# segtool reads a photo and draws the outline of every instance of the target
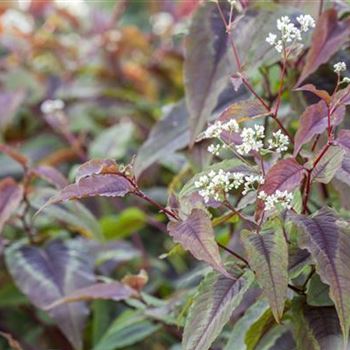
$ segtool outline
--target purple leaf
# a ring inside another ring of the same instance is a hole
[[[344,150],[350,152],[350,130],[343,129],[341,130],[340,130],[337,138],[335,142],[340,146],[344,148]]]
[[[242,233],[242,240],[248,255],[249,264],[255,273],[257,280],[263,291],[264,295],[268,300],[275,318],[279,323],[283,315],[285,301],[287,297],[288,283],[288,247],[281,229],[277,228],[276,230],[267,230],[259,234],[245,230]]]
[[[297,91],[307,91],[312,93],[320,98],[328,105],[330,104],[331,98],[331,97],[328,92],[324,90],[320,90],[316,88],[313,84],[306,84],[294,90]]]
[[[57,300],[52,303],[45,308],[47,310],[51,310],[63,304],[75,302],[84,301],[98,300],[100,299],[118,301],[125,300],[133,296],[137,296],[137,292],[128,286],[122,283],[118,282],[112,282],[110,283],[98,283],[76,290],[69,294],[64,297]]]
[[[350,34],[350,20],[338,21],[337,17],[337,13],[335,9],[329,9],[321,14],[320,18],[318,19],[317,24],[312,37],[311,49],[308,52],[303,70],[299,78],[297,85],[299,85],[311,74],[316,71],[319,66],[329,61],[329,60],[342,46],[348,39]]]
[[[305,170],[303,166],[298,163],[294,158],[289,158],[287,159],[283,159],[279,161],[273,166],[272,166],[266,175],[264,185],[260,186],[259,191],[264,191],[268,195],[274,194],[277,190],[284,191],[292,191],[299,186],[303,178]]]
[[[134,190],[134,188],[126,178],[120,175],[108,174],[104,175],[92,175],[82,179],[78,182],[67,186],[60,191],[57,195],[53,197],[38,210],[40,212],[49,205],[64,201],[75,199],[80,199],[88,197],[100,196],[109,197],[121,197]]]
[[[185,54],[184,71],[186,95],[186,100],[190,116],[189,120],[191,135],[191,143],[194,143],[197,136],[202,130],[216,105],[220,94],[229,83],[229,79],[232,68],[232,56],[228,55],[227,44],[227,36],[225,26],[215,5],[210,3],[200,7],[193,17],[187,38],[185,44]]]
[[[233,312],[240,304],[245,294],[252,284],[254,280],[254,274],[249,270],[244,273],[236,266],[230,269],[228,265],[228,268],[234,278],[228,278],[215,272],[209,273],[199,286],[198,291],[190,308],[186,322],[183,335],[182,346],[183,350],[208,350],[213,342],[220,333],[225,325],[229,320]]]
[[[7,267],[19,289],[25,294],[36,307],[43,309],[55,301],[68,295],[77,290],[91,285],[95,280],[87,249],[86,251],[81,242],[74,240],[66,243],[58,240],[52,241],[43,248],[27,245],[22,242],[18,242],[7,249],[5,254]],[[53,309],[48,312],[57,325],[76,350],[82,348],[82,334],[85,322],[88,315],[88,309],[85,303],[79,302],[74,304],[62,305]]]
[[[78,168],[75,179],[77,183],[78,182],[82,179],[92,175],[106,174],[110,174],[117,173],[118,171],[118,167],[115,161],[108,159],[101,160],[99,159],[93,159],[83,164]]]
[[[265,178],[264,184],[259,187],[259,192],[264,191],[268,195],[274,194],[277,190],[282,191],[286,191],[290,192],[297,188],[301,183],[304,176],[305,171],[304,167],[299,164],[294,158],[289,158],[287,159],[283,159],[279,161],[273,166],[269,170]],[[258,199],[257,202],[256,215],[256,219],[260,218],[265,206],[262,200]]]
[[[19,206],[23,197],[23,187],[15,182],[12,178],[6,178],[0,181],[0,234],[2,231],[3,227],[6,222],[11,216],[11,215],[15,213]]]
[[[325,102],[322,100],[315,104],[311,105],[307,107],[302,115],[301,114],[298,131],[295,136],[295,140],[294,157],[298,154],[300,150],[303,145],[311,140],[315,135],[323,133],[327,129],[328,123],[328,108]],[[331,115],[331,126],[339,125],[342,121],[345,115],[345,106],[339,106]]]
[[[260,117],[265,116],[270,114],[266,110],[258,100],[247,100],[243,101],[237,102],[230,105],[220,114],[219,119],[220,121],[225,122],[231,119],[237,119],[238,122],[242,122],[250,119],[256,117]]]
[[[333,210],[327,208],[323,208],[314,215],[309,217],[301,215],[291,214],[290,219],[301,228],[300,243],[300,247],[309,250],[316,265],[316,269],[322,281],[330,286],[330,296],[335,305],[340,322],[345,341],[347,343],[350,323],[350,246],[349,223],[339,219]]]
[[[209,216],[205,211],[198,209],[193,209],[190,215],[185,220],[176,222],[170,222],[168,225],[168,231],[176,243],[180,243],[184,249],[188,250],[196,259],[204,261],[211,265],[216,270],[228,277],[230,276],[223,266],[218,246],[215,240],[215,236]]]
[[[40,165],[31,170],[31,174],[32,172],[34,175],[43,179],[55,186],[57,189],[61,189],[68,185],[68,181],[67,180],[62,173],[61,173],[56,169],[50,166],[42,165]]]

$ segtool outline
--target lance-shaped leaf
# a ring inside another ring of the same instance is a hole
[[[232,56],[227,54],[227,39],[226,28],[214,3],[208,3],[204,6],[201,6],[194,15],[185,44],[185,53],[184,72],[186,96],[186,100],[190,116],[189,122],[191,133],[191,142],[194,143],[197,135],[201,132],[217,103],[219,95],[229,83],[230,72],[233,65]],[[224,10],[228,8],[225,3]]]
[[[24,99],[25,99],[26,95],[25,91],[21,90],[16,90],[18,91],[1,91],[0,94],[0,105],[2,106],[2,110],[0,118],[0,129],[2,129],[8,125],[11,121],[17,110],[20,106]]]
[[[268,300],[275,318],[278,323],[283,316],[284,304],[287,296],[288,280],[288,247],[282,232],[280,228],[276,226],[277,230],[268,229],[263,231],[259,234],[246,230],[242,231],[242,240],[248,255],[249,264],[256,274],[257,281],[262,288],[264,296]]]
[[[317,24],[312,37],[311,47],[307,54],[304,67],[297,84],[298,85],[304,81],[309,75],[316,71],[319,66],[329,61],[329,60],[341,47],[348,39],[350,34],[350,20],[348,19],[342,21],[338,21],[336,9],[330,9],[323,12],[317,22]]]
[[[6,222],[17,209],[20,204],[23,197],[23,187],[15,182],[12,178],[6,178],[0,181],[0,234],[3,228],[3,227]]]
[[[186,250],[190,251],[193,256],[197,259],[208,263],[216,270],[222,273],[228,277],[230,276],[223,266],[218,246],[215,240],[215,236],[209,216],[204,210],[198,209],[193,209],[190,215],[184,220],[168,223],[168,231],[176,243],[180,243]]]
[[[205,350],[209,349],[212,343],[220,333],[225,325],[229,320],[234,309],[239,306],[244,295],[254,281],[254,274],[250,271],[242,272],[239,268],[233,267],[230,271],[234,277],[234,279],[226,277],[215,272],[209,273],[199,286],[198,291],[190,308],[184,330],[182,345],[184,350]]]
[[[305,350],[303,349],[316,350],[345,349],[341,334],[341,330],[336,311],[333,307],[313,307],[306,304],[305,301],[300,298],[295,298],[292,303],[291,312],[292,321],[298,350]]]
[[[339,169],[342,165],[343,160],[345,152],[341,147],[337,146],[330,146],[324,155],[313,170],[311,174],[313,181],[319,182],[327,184],[331,181]]]
[[[103,283],[97,283],[81,289],[79,289],[68,295],[64,297],[57,300],[51,304],[46,307],[46,311],[47,310],[53,309],[63,304],[81,301],[88,301],[100,299],[118,301],[125,300],[133,296],[137,296],[137,292],[135,290],[124,284],[116,281],[117,282]]]
[[[123,176],[114,174],[108,174],[104,175],[92,175],[82,179],[78,182],[67,186],[61,190],[58,194],[49,200],[40,210],[41,212],[46,206],[64,201],[75,199],[98,196],[111,197],[122,197],[134,190],[134,189],[130,182]]]
[[[350,324],[350,243],[349,224],[341,221],[337,217],[334,211],[327,208],[323,208],[314,215],[310,217],[299,215],[291,214],[291,218],[301,229],[300,246],[309,250],[316,265],[317,271],[322,281],[330,286],[330,296],[334,303],[338,314],[345,341],[347,342]]]
[[[302,146],[310,141],[315,135],[323,133],[327,129],[328,123],[328,108],[325,102],[322,100],[315,104],[311,105],[307,107],[302,115],[301,114],[298,131],[295,136],[295,141],[294,156],[298,154]],[[345,115],[345,106],[340,106],[332,113],[331,120],[331,125],[334,126],[339,125],[342,121]]]
[[[7,267],[19,289],[25,294],[36,307],[43,309],[55,301],[66,296],[77,290],[92,284],[95,279],[87,250],[83,246],[80,241],[71,241],[67,243],[57,240],[51,242],[43,248],[27,245],[21,242],[16,243],[6,250],[5,254]],[[72,304],[62,305],[49,311],[50,315],[75,349],[82,349],[82,333],[88,313],[86,305],[82,302]]]

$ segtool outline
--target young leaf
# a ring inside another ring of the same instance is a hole
[[[245,100],[243,101],[236,102],[230,105],[220,114],[219,119],[220,121],[225,122],[231,119],[237,119],[238,122],[248,120],[251,118],[265,116],[270,114],[266,110],[259,101],[255,100]]]
[[[170,222],[168,225],[168,231],[176,243],[180,243],[186,250],[190,251],[195,258],[206,262],[212,266],[216,270],[228,277],[230,276],[223,266],[218,246],[215,240],[215,234],[209,216],[204,210],[198,209],[193,209],[190,215],[185,220],[176,222]]]
[[[320,90],[316,88],[313,84],[307,84],[293,90],[298,91],[307,91],[312,93],[320,98],[328,105],[329,105],[331,101],[331,97],[328,92],[324,90]]]
[[[75,178],[76,182],[78,182],[82,179],[88,177],[92,175],[109,174],[114,174],[118,172],[118,167],[115,161],[110,159],[93,159],[86,162],[79,166],[77,170]]]
[[[298,154],[302,146],[310,141],[314,136],[318,134],[322,134],[327,128],[328,124],[328,108],[325,102],[322,100],[317,103],[309,106],[308,106],[303,113],[300,118],[299,127],[295,136],[295,140],[294,157]],[[336,108],[331,117],[331,125],[334,126],[339,125],[342,121],[345,115],[345,106],[341,106]]]
[[[15,282],[18,287],[30,300],[37,307],[43,309],[48,305],[59,299],[64,297],[79,289],[92,284],[95,279],[91,265],[88,259],[88,253],[79,241],[71,241],[67,243],[57,240],[50,242],[43,248],[27,245],[21,242],[18,242],[7,249],[5,253],[7,267]],[[76,350],[82,349],[82,333],[88,313],[85,303],[79,302],[74,304],[62,305],[49,311],[49,315],[53,318],[57,325]]]
[[[308,284],[307,291],[307,301],[308,305],[313,306],[332,306],[334,305],[329,296],[329,286],[323,283],[322,282],[320,278],[317,274],[314,274],[311,278]]]
[[[339,169],[342,165],[343,159],[345,152],[341,147],[337,146],[330,146],[322,158],[313,170],[311,174],[313,182],[315,181],[327,184],[331,181]]]
[[[229,320],[231,315],[234,310],[240,303],[244,295],[254,281],[254,276],[251,271],[241,272],[236,266],[230,271],[235,279],[228,278],[215,272],[209,273],[199,286],[197,294],[189,311],[185,326],[182,344],[184,350],[205,350],[209,349],[212,343],[220,333],[224,326]]]
[[[20,204],[23,197],[23,187],[15,182],[12,178],[6,178],[0,181],[0,234],[2,231],[3,227],[6,222],[11,216],[18,208]]]
[[[333,210],[327,208],[323,208],[314,215],[309,217],[301,215],[291,214],[291,218],[302,230],[300,240],[300,246],[309,250],[316,265],[317,271],[322,281],[330,286],[330,296],[334,303],[338,314],[345,342],[349,341],[348,340],[350,321],[350,244],[349,225],[339,220]]]
[[[338,21],[336,9],[330,9],[323,12],[317,22],[316,28],[313,33],[311,47],[308,52],[303,70],[299,78],[297,85],[299,85],[322,64],[326,63],[341,47],[348,39],[350,32],[350,20]]]
[[[243,243],[248,255],[249,264],[256,274],[257,281],[262,288],[264,295],[268,300],[274,316],[279,323],[283,315],[284,304],[287,297],[288,281],[288,247],[283,234],[281,228],[277,227],[277,229],[264,230],[259,234],[245,230],[242,233]]]
[[[72,293],[65,296],[66,297],[61,298],[46,306],[45,310],[51,310],[63,304],[81,301],[88,301],[92,300],[101,299],[119,301],[124,300],[137,295],[137,293],[135,290],[124,284],[119,282],[113,282],[109,283],[98,283],[76,290]]]

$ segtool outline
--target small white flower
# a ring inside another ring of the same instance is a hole
[[[282,52],[284,48],[294,49],[297,44],[296,42],[302,40],[302,33],[306,32],[310,29],[315,27],[315,22],[313,18],[309,15],[301,15],[297,18],[297,22],[299,23],[298,27],[294,24],[288,16],[283,16],[277,20],[277,28],[280,33],[279,34],[271,33],[267,36],[266,40],[270,45],[275,47],[276,51],[280,53]],[[298,28],[300,25],[300,29]]]
[[[239,131],[239,126],[236,120],[232,119],[225,123],[220,122],[222,121],[217,121],[214,123],[208,126],[208,128],[204,131],[203,136],[203,138],[219,138],[222,132],[225,131],[234,132],[238,133]]]
[[[46,114],[50,114],[54,113],[63,109],[65,105],[63,101],[59,99],[54,99],[56,100],[46,100],[42,103],[40,108],[42,113]]]
[[[283,208],[284,209],[289,209],[292,207],[291,205],[293,198],[293,194],[290,192],[277,190],[274,194],[268,195],[263,191],[262,191],[258,194],[258,198],[264,201],[266,211],[274,210],[279,206]]]
[[[346,71],[347,67],[345,62],[339,62],[335,64],[334,65],[334,72],[338,74],[344,71]]]
[[[277,37],[277,35],[272,33],[269,33],[268,37],[266,38],[266,42],[268,42],[271,46],[275,44]]]
[[[236,120],[234,119],[232,119],[227,122],[223,124],[222,125],[222,130],[225,131],[238,133],[239,131],[239,126]]]
[[[236,148],[238,153],[242,155],[246,155],[247,154],[251,151],[259,151],[262,147],[263,149],[263,144],[262,139],[265,137],[264,132],[264,126],[259,125],[255,125],[254,128],[244,128],[241,133],[240,135],[242,139],[242,144],[237,146]]]
[[[346,84],[350,83],[350,78],[348,77],[344,77],[341,82],[342,83],[348,83]]]
[[[284,135],[281,131],[282,130],[277,130],[279,131],[275,132],[272,134],[273,138],[268,139],[268,148],[272,150],[274,149],[278,152],[280,153],[288,150],[289,141],[288,136]]]
[[[310,28],[314,28],[315,26],[315,20],[311,17],[313,16],[307,15],[299,15],[301,16],[297,17],[297,21],[299,22],[301,26],[300,28],[302,32],[307,32]]]
[[[214,154],[212,155],[217,155],[217,157],[220,153],[221,148],[222,148],[220,144],[212,145],[214,144],[210,145],[209,145],[208,149],[207,149],[209,153]]]

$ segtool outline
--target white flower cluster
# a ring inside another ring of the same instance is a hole
[[[264,146],[262,140],[263,140],[265,136],[264,132],[265,132],[264,126],[260,125],[255,125],[254,128],[243,128],[243,129],[240,135],[242,139],[242,144],[238,145],[236,148],[238,153],[242,155],[248,154],[251,150],[258,151]]]
[[[42,113],[47,114],[51,114],[57,112],[57,111],[61,111],[64,107],[65,106],[64,101],[63,101],[59,99],[54,99],[56,100],[46,100],[42,103],[40,108]]]
[[[292,22],[288,16],[283,16],[277,20],[277,28],[280,32],[279,38],[277,34],[271,33],[267,36],[266,40],[270,45],[275,47],[276,51],[280,53],[288,46],[290,46],[297,41],[302,41],[302,33],[309,31],[309,29],[315,27],[315,22],[313,18],[309,15],[301,15],[296,19],[299,24],[298,27]]]
[[[273,132],[272,137],[272,138],[268,140],[268,147],[270,150],[275,149],[277,153],[278,152],[280,153],[288,150],[289,141],[288,136],[284,135],[281,131],[281,130],[276,131],[278,132]]]
[[[208,152],[213,154],[214,155],[219,156],[220,152],[224,145],[218,144],[211,144],[210,146],[209,144],[207,151],[208,149]]]
[[[258,197],[260,199],[264,201],[265,205],[265,210],[267,211],[271,210],[276,209],[277,206],[280,206],[285,209],[291,209],[291,205],[293,198],[293,194],[290,192],[277,190],[274,194],[270,195],[268,195],[263,191],[259,192]]]
[[[223,123],[221,121],[217,121],[209,126],[204,132],[203,134],[203,138],[211,138],[220,137],[221,133],[224,131],[239,133],[239,126],[236,120],[232,119],[227,122]]]
[[[339,62],[335,64],[334,65],[334,72],[338,74],[344,71],[346,71],[347,67],[345,62]]]
[[[225,172],[221,169],[217,173],[213,170],[208,173],[208,175],[202,175],[194,184],[197,189],[199,189],[198,193],[203,197],[205,202],[208,202],[211,198],[218,201],[222,200],[224,196],[228,192],[233,189],[238,189],[242,185],[244,185],[243,195],[247,194],[249,191],[254,190],[256,185],[264,183],[264,178],[259,175],[247,175],[239,172],[235,173]]]
[[[346,71],[347,69],[346,63],[342,61],[343,62],[339,62],[335,64],[334,65],[334,72],[339,75],[341,74],[339,73]],[[348,77],[343,77],[343,78],[340,82],[340,83],[344,83],[349,84],[350,82],[350,78]]]

